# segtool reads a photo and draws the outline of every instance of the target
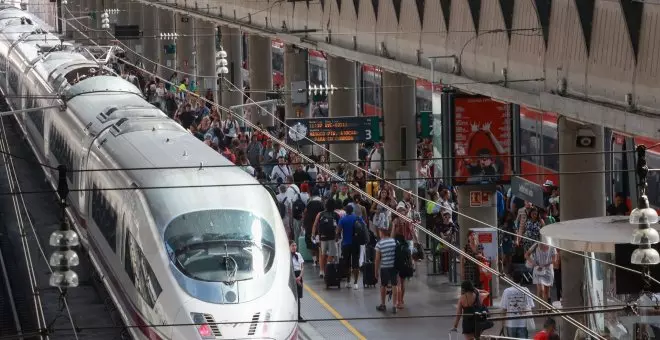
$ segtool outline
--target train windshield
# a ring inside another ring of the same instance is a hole
[[[213,282],[231,282],[248,280],[262,276],[269,271],[273,264],[275,253],[275,238],[272,227],[265,220],[246,211],[234,210],[208,210],[188,213],[179,216],[172,221],[165,231],[165,238],[170,258],[181,272],[190,277],[197,280]]]

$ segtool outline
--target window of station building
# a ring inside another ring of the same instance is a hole
[[[127,267],[130,261],[131,270],[133,275],[129,274],[131,276],[138,293],[151,308],[153,308],[162,290],[162,289],[152,269],[138,244],[130,232],[127,234],[126,253],[125,262]]]
[[[66,165],[68,169],[73,169],[73,151],[60,132],[53,125],[50,130],[49,139],[49,150],[55,157],[60,164]],[[73,181],[73,172],[68,170],[67,174],[67,178],[71,181]]]
[[[118,220],[116,211],[101,190],[100,191],[94,183],[92,193],[92,218],[98,227],[113,251],[116,252],[116,244],[117,224]]]

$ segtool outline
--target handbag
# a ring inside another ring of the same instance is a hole
[[[474,305],[475,313],[479,313],[479,315],[475,315],[475,318],[478,318],[475,327],[475,332],[480,335],[482,332],[491,328],[494,326],[494,322],[488,319],[489,315],[489,311],[481,302],[480,295],[479,291],[475,291],[476,297]]]

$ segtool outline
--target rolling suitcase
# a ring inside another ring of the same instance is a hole
[[[363,287],[375,287],[378,282],[376,279],[374,270],[375,266],[373,262],[365,262],[362,267],[363,277]]]
[[[341,288],[341,281],[342,277],[339,264],[337,263],[328,263],[325,268],[324,276],[324,280],[326,285],[326,288],[333,287]]]
[[[298,239],[297,245],[298,251],[302,256],[305,262],[311,262],[313,259],[312,255],[310,251],[307,247],[304,234],[302,234]]]

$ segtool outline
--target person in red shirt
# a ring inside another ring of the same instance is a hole
[[[542,330],[535,334],[534,338],[532,339],[537,340],[552,340],[556,330],[556,323],[554,319],[550,318],[549,318],[545,321],[543,330]]]

